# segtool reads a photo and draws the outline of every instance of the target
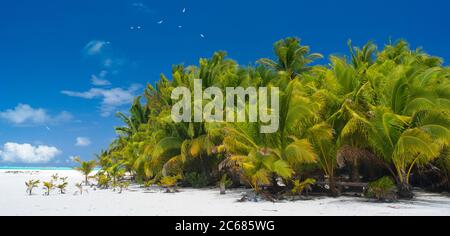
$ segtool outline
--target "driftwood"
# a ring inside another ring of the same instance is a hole
[[[336,186],[348,187],[352,187],[367,188],[368,184],[369,183],[353,182],[335,182]],[[329,183],[327,182],[316,182],[316,185],[322,186],[329,185]]]

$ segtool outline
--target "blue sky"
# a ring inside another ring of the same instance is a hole
[[[156,81],[162,72],[167,74],[173,64],[197,64],[199,57],[210,57],[214,51],[224,50],[242,65],[253,64],[258,58],[271,56],[273,42],[288,36],[298,36],[315,51],[326,55],[347,53],[347,39],[359,45],[371,40],[381,46],[391,39],[405,38],[415,47],[422,46],[428,53],[442,57],[447,61],[450,57],[450,21],[447,14],[450,4],[447,0],[412,1],[402,0],[355,1],[351,0],[321,0],[315,1],[293,0],[212,1],[200,0],[193,1],[107,0],[72,0],[60,1],[6,0],[0,4],[0,165],[29,166],[62,166],[70,164],[70,157],[78,155],[85,159],[91,159],[115,137],[113,127],[120,124],[114,116],[114,112],[126,110],[131,98],[141,92],[146,83]]]

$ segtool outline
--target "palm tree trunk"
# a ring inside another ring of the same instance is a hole
[[[329,178],[330,194],[333,197],[339,197],[340,194],[338,189],[337,188],[336,182],[334,174],[330,174]]]
[[[410,199],[414,198],[414,193],[412,191],[412,187],[410,185],[406,184],[403,183],[398,186],[398,194],[401,199]]]
[[[361,181],[360,177],[359,168],[359,164],[357,160],[354,160],[352,168],[352,181],[355,182],[359,182]]]
[[[410,181],[405,181],[408,179],[408,175],[405,173],[406,174],[401,174],[403,175],[402,180],[398,181],[397,186],[398,184],[398,194],[401,199],[410,199],[414,198],[414,194],[412,190],[412,186],[408,183]]]
[[[220,193],[221,195],[225,195],[226,193],[226,187],[225,183],[220,183]]]

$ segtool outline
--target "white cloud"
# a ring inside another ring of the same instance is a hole
[[[108,72],[109,71],[104,70],[100,72],[99,75],[92,75],[91,77],[91,81],[92,85],[97,86],[107,86],[111,85],[111,82],[104,78],[107,76]]]
[[[109,43],[105,41],[91,40],[84,48],[84,52],[88,55],[97,55],[101,53],[103,48]]]
[[[136,8],[137,10],[148,13],[152,13],[152,10],[147,6],[143,3],[141,2],[134,2],[136,3],[132,3],[132,7]]]
[[[136,95],[136,91],[141,87],[138,85],[133,85],[127,89],[118,88],[104,89],[96,88],[92,88],[85,92],[63,91],[61,93],[68,96],[81,98],[88,99],[101,99],[101,105],[100,109],[101,111],[101,115],[105,117],[109,116],[119,108],[125,105],[129,105],[133,100]]]
[[[112,67],[113,66],[113,62],[115,62],[110,58],[108,58],[103,61],[103,66],[106,67]]]
[[[126,62],[126,59],[120,58],[115,58],[110,57],[106,58],[102,61],[102,65],[106,68],[112,68],[119,67],[123,66]]]
[[[9,109],[0,113],[0,118],[5,120],[16,125],[38,125],[47,124],[51,123],[52,124],[70,121],[74,117],[69,113],[64,111],[54,116],[49,115],[45,109],[39,108],[34,108],[29,105],[25,104],[19,104],[13,109]]]
[[[0,112],[0,117],[12,123],[18,124],[22,124],[27,122],[38,123],[45,123],[49,118],[46,111],[45,110],[40,108],[36,109],[35,109],[28,105],[24,104],[19,104],[13,109],[9,109],[3,112]]]
[[[76,138],[76,144],[74,145],[81,147],[85,147],[91,145],[91,140],[89,138],[85,137],[80,137]]]
[[[4,144],[3,148],[0,152],[0,160],[4,162],[13,163],[24,163],[28,164],[47,163],[54,159],[58,155],[63,153],[55,147],[46,146],[44,145],[34,146],[30,144],[21,144],[9,142]]]
[[[99,75],[99,77],[104,78],[108,75],[108,71],[104,70],[102,70]]]
[[[94,75],[92,75],[91,80],[92,85],[97,86],[107,86],[111,85],[111,82],[105,79],[99,78],[98,76]]]

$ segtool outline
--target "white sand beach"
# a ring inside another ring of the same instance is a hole
[[[279,203],[261,202],[251,202],[241,203],[237,202],[244,190],[234,190],[225,195],[220,195],[217,189],[196,190],[190,189],[181,189],[179,193],[173,194],[168,194],[157,188],[150,190],[143,189],[138,186],[131,186],[129,190],[120,194],[111,190],[100,190],[88,189],[89,193],[81,195],[73,195],[77,190],[75,183],[81,182],[83,178],[78,172],[70,170],[56,171],[40,171],[0,170],[0,216],[49,216],[77,216],[81,215],[96,216],[142,216],[279,216],[320,216],[324,215],[335,216],[401,216],[405,215],[450,216],[450,196],[425,193],[419,193],[416,199],[412,201],[403,201],[396,203],[371,203],[364,199],[344,197],[335,199],[322,197],[313,200],[292,202],[288,201]],[[63,177],[69,177],[69,186],[65,195],[60,194],[55,189],[50,196],[43,196],[43,191],[41,187],[34,190],[34,195],[28,196],[26,192],[25,181],[32,179],[47,181],[56,173]]]

